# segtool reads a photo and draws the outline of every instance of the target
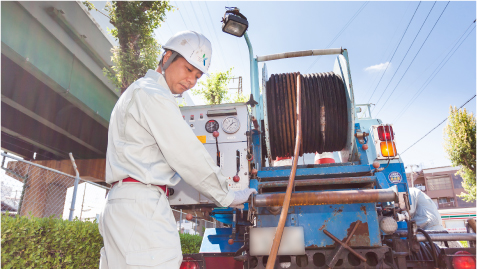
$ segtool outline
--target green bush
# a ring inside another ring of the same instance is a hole
[[[76,220],[71,222],[66,220],[58,219],[52,217],[48,218],[24,217],[11,217],[2,214],[1,219],[1,260],[2,268],[97,268],[99,264],[100,252],[103,242],[96,223],[88,222],[84,222]]]
[[[200,247],[202,240],[202,236],[197,235],[193,235],[185,233],[180,233],[181,248],[183,253],[184,254],[199,253]]]
[[[3,269],[15,268],[97,268],[99,264],[100,250],[103,245],[103,241],[96,223],[77,221],[79,220],[70,221],[54,218],[18,217],[12,217],[2,214],[1,219],[1,264]],[[198,235],[180,234],[181,245],[183,254],[198,253],[200,248],[202,237]]]

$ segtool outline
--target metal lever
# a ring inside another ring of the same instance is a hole
[[[240,151],[238,150],[236,150],[236,168],[237,172],[236,174],[238,175],[240,171]]]

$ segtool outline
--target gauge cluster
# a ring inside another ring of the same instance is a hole
[[[188,124],[196,135],[202,137],[205,142],[204,144],[215,143],[215,139],[212,134],[216,131],[219,132],[219,142],[231,142],[246,141],[246,135],[248,120],[248,111],[245,105],[229,104],[222,104],[224,105],[204,106],[199,106],[181,107],[181,111],[183,116],[184,121]]]
[[[230,190],[241,190],[249,187],[248,162],[246,158],[247,148],[247,138],[246,136],[247,128],[250,124],[248,110],[246,104],[221,104],[221,105],[187,106],[180,108],[184,121],[191,129],[205,148],[214,162],[220,166],[222,175],[225,176]],[[214,204],[182,180],[174,187],[175,194],[169,197],[170,205]],[[233,181],[236,174],[241,178],[237,181]],[[217,140],[212,133],[219,132]],[[219,157],[217,157],[217,149],[219,149]]]

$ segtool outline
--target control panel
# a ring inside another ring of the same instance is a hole
[[[198,140],[202,142],[205,148],[212,158],[221,169],[222,175],[226,177],[230,190],[239,190],[247,188],[249,184],[247,153],[247,138],[246,133],[250,124],[247,105],[243,103],[230,104],[212,105],[181,107],[181,111],[183,118],[187,123],[195,134]],[[171,205],[213,204],[213,202],[188,185],[185,181],[181,180],[174,188],[174,194],[169,197],[169,201]]]

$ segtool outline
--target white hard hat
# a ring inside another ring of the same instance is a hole
[[[184,31],[177,33],[167,41],[163,48],[169,50],[176,52],[186,59],[189,63],[201,71],[208,76],[208,69],[211,63],[212,49],[210,41],[203,35],[194,31]],[[176,55],[169,58],[168,62],[162,64],[162,59],[160,64],[163,71],[166,69],[175,57]]]

